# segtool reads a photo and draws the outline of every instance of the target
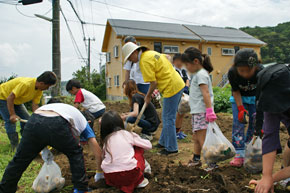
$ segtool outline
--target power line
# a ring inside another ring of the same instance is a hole
[[[74,12],[78,19],[81,24],[83,36],[84,39],[86,37],[84,29],[84,26],[85,22],[81,19],[79,15],[75,9],[74,6],[70,0],[67,0],[69,3]],[[87,45],[85,41],[84,40],[85,48],[86,52],[88,52],[87,47]]]
[[[128,8],[119,6],[117,5],[109,4],[105,1],[106,2],[97,1],[99,0],[90,0],[97,3],[98,3],[107,5],[121,9],[133,12],[149,15],[162,18],[173,20],[181,22],[196,24],[202,25],[200,23],[189,21],[184,20],[170,17],[154,14],[147,12],[142,11]]]
[[[63,10],[60,8],[60,11],[63,17],[65,22],[71,38],[74,49],[78,57],[79,57],[84,60],[85,60],[81,53],[79,48],[74,37],[71,29],[68,23],[68,21],[64,14]]]
[[[31,18],[37,18],[34,16],[30,16],[23,13],[18,9],[18,4],[19,3],[15,4],[15,9],[16,7],[17,12],[26,17]]]

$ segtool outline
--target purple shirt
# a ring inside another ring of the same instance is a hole
[[[277,153],[281,153],[282,152],[282,148],[280,142],[280,137],[279,133],[280,129],[280,122],[282,122],[288,129],[290,126],[290,117],[282,113],[274,113],[264,112],[264,123],[263,127],[264,135],[262,143],[262,153],[263,155],[274,151],[277,151]]]

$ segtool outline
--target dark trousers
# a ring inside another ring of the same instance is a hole
[[[153,126],[150,122],[143,119],[139,119],[141,120],[139,121],[138,126],[142,128],[141,134],[142,133],[147,135],[151,135],[151,133],[155,132],[157,129],[159,125],[157,126]],[[127,117],[126,122],[128,123],[132,123],[132,124],[136,122],[137,118],[138,117]]]
[[[84,160],[82,152],[82,148],[74,137],[71,131],[70,124],[66,120],[59,116],[57,117],[45,117],[37,114],[33,114],[25,126],[25,127],[21,141],[18,147],[17,151],[12,160],[6,168],[4,175],[0,184],[0,193],[12,193],[16,192],[17,184],[21,177],[23,173],[29,165],[42,149],[48,145],[65,154],[69,159],[72,176],[72,182],[75,188],[79,190],[87,191],[88,187],[88,180],[86,175],[85,170]]]

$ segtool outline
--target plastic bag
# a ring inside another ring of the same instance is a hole
[[[154,92],[153,92],[151,97],[152,97],[151,101],[153,104],[155,108],[156,109],[160,109],[161,107],[161,97],[160,93],[158,89],[155,89]]]
[[[207,128],[206,138],[202,150],[204,159],[207,164],[214,163],[215,163],[229,159],[235,156],[236,152],[234,147],[230,141],[224,136],[218,125],[214,122],[208,124],[208,130]]]
[[[184,93],[183,94],[179,103],[178,108],[178,113],[180,114],[184,114],[190,112],[189,97],[189,95]]]
[[[260,137],[254,136],[250,143],[246,146],[245,157],[244,166],[247,171],[251,173],[260,173],[262,170],[262,141]]]
[[[53,154],[46,148],[44,148],[42,152],[42,158],[44,161],[44,163],[38,175],[34,181],[32,187],[33,190],[38,193],[47,193],[55,189],[62,189],[65,183],[65,179],[62,177],[60,168],[59,167],[53,160]]]

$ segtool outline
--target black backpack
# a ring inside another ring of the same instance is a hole
[[[276,64],[271,66],[267,67],[258,73],[257,92],[256,96],[257,100],[257,110],[264,112],[281,113],[287,111],[290,107],[290,68],[289,64]]]

